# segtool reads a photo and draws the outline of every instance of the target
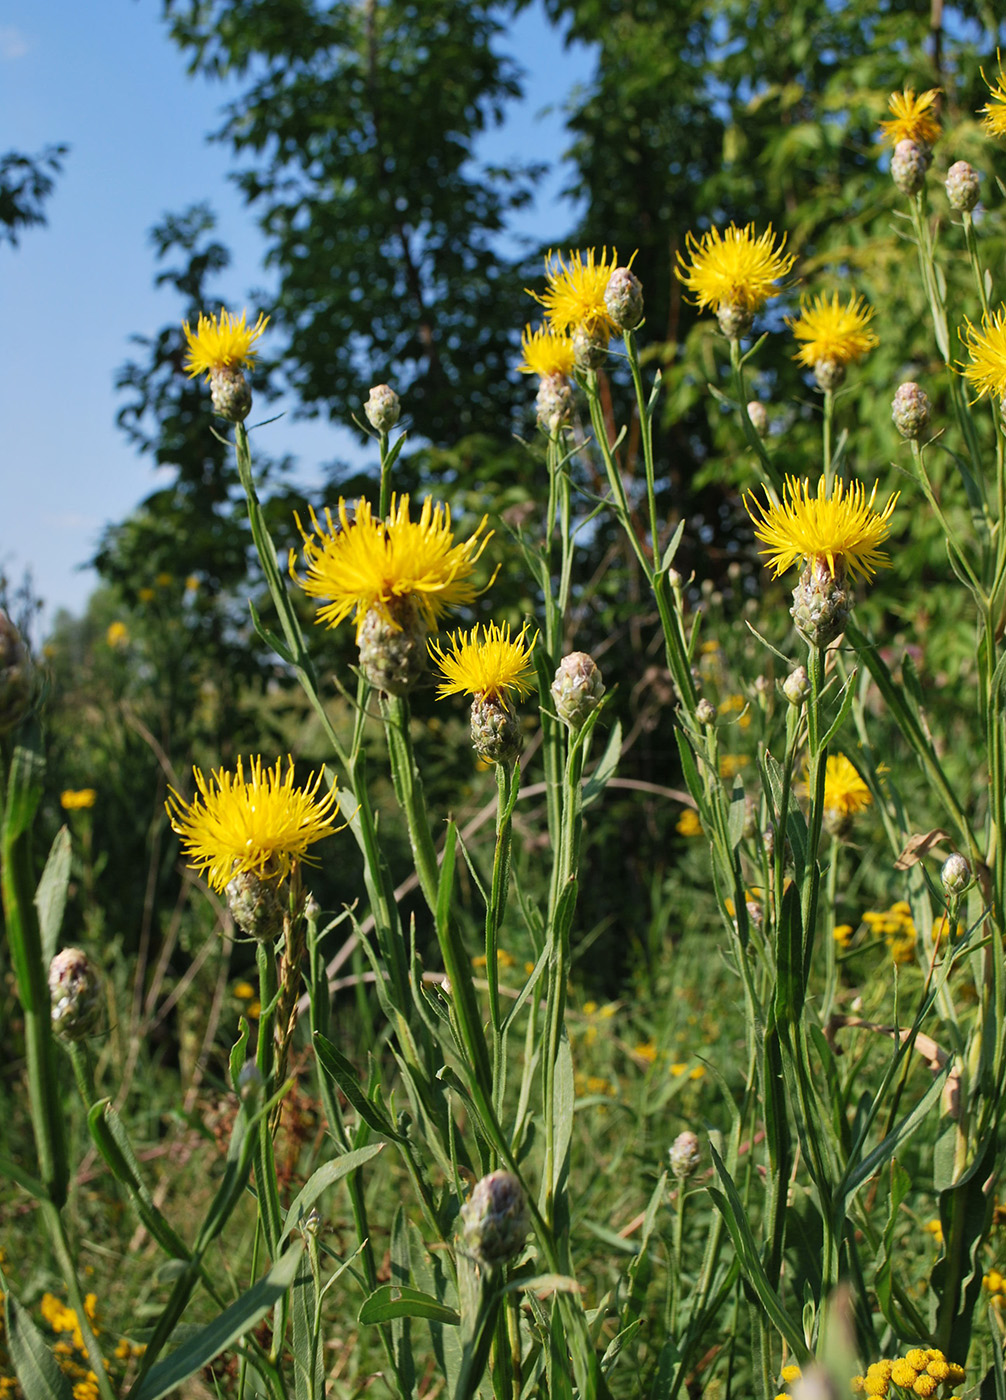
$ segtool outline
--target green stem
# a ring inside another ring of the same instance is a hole
[[[416,870],[424,897],[431,911],[436,912],[439,882],[437,857],[426,808],[421,779],[412,744],[410,707],[406,697],[389,696],[382,701],[393,782],[399,803],[405,815]]]
[[[90,1364],[103,1400],[116,1400],[115,1392],[107,1375],[103,1354],[87,1316],[84,1297],[80,1288],[62,1218],[58,1207],[49,1199],[38,1204],[46,1225],[56,1260],[66,1288],[71,1306],[76,1314]]]
[[[774,497],[778,498],[783,493],[783,482],[750,418],[748,410],[748,394],[739,340],[730,339],[730,362],[736,401],[746,439],[755,456],[758,472],[762,482]]]
[[[832,447],[834,408],[834,391],[829,389],[824,391],[823,416],[823,467],[827,494],[831,496],[834,477],[832,458]]]
[[[505,1046],[503,1032],[503,1017],[500,1000],[498,955],[499,951],[499,933],[506,907],[509,883],[513,810],[519,789],[520,771],[518,764],[511,766],[496,764],[498,794],[497,805],[496,839],[490,896],[486,912],[485,933],[486,972],[489,989],[489,1004],[492,1033],[494,1106],[497,1116],[501,1118],[505,1079]]]

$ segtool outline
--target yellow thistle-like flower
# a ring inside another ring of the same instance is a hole
[[[868,499],[860,482],[847,487],[842,481],[835,481],[830,497],[826,492],[825,479],[820,479],[816,496],[811,496],[808,481],[787,477],[783,503],[765,506],[753,498],[745,497],[745,508],[755,526],[755,534],[766,546],[758,552],[768,556],[767,563],[776,577],[799,560],[824,561],[832,577],[836,577],[836,567],[843,566],[853,576],[868,578],[879,568],[889,566],[889,557],[878,549],[889,533],[889,522],[899,495],[892,495],[881,511],[874,510],[876,484]]]
[[[1001,307],[990,316],[983,317],[981,331],[965,318],[965,328],[960,335],[970,357],[970,364],[959,366],[975,393],[975,400],[985,395],[1003,398],[1006,394],[1006,305]]]
[[[827,758],[825,776],[824,808],[827,813],[834,814],[835,818],[847,818],[865,810],[872,802],[872,796],[869,789],[847,756],[839,754]]]
[[[281,758],[273,768],[263,768],[261,757],[252,757],[247,778],[240,757],[234,774],[224,770],[214,770],[208,780],[199,769],[193,769],[198,793],[190,804],[173,789],[165,805],[173,830],[182,838],[188,863],[205,874],[211,887],[222,893],[236,875],[252,874],[261,880],[279,883],[287,877],[296,863],[305,858],[310,845],[334,833],[333,819],[340,811],[335,787],[318,798],[324,770],[309,778],[304,787],[294,786],[294,764],[291,757],[284,775]]]
[[[588,250],[585,262],[579,252],[570,252],[568,265],[558,253],[549,252],[545,260],[546,291],[542,295],[526,289],[545,309],[552,329],[561,335],[582,327],[588,334],[605,342],[613,334],[617,336],[620,332],[605,306],[605,292],[612,273],[618,265],[617,251],[613,249],[609,262],[606,248],[602,248],[599,259],[594,248]]]
[[[400,625],[394,615],[395,604],[411,598],[425,624],[431,629],[448,610],[472,603],[478,592],[470,576],[492,532],[483,535],[488,518],[484,517],[468,540],[455,544],[449,507],[425,498],[418,521],[410,521],[408,496],[392,497],[387,523],[375,517],[368,501],[361,497],[355,505],[355,516],[342,498],[337,505],[337,524],[326,509],[324,530],[312,512],[315,535],[308,535],[300,525],[308,568],[303,579],[294,572],[292,551],[290,563],[291,574],[309,596],[330,600],[319,611],[317,620],[333,628],[355,612],[358,638],[366,615],[375,610],[394,629]]]
[[[515,638],[511,638],[509,624],[498,625],[491,622],[487,627],[473,627],[470,632],[452,634],[449,638],[450,650],[446,652],[437,644],[428,643],[429,653],[439,666],[444,678],[438,688],[438,698],[442,699],[454,693],[495,699],[506,704],[513,694],[523,698],[533,687],[534,670],[530,656],[539,634],[529,639],[527,623]]]
[[[727,305],[751,316],[775,293],[775,283],[787,275],[795,262],[795,257],[784,254],[785,235],[777,246],[771,226],[760,237],[756,237],[754,223],[740,229],[732,223],[722,235],[715,227],[696,240],[690,232],[686,237],[690,263],[677,254],[679,266],[674,272],[701,308],[712,307],[715,311]]]
[[[187,322],[182,325],[188,347],[188,358],[184,366],[190,378],[205,372],[208,380],[215,370],[234,369],[253,364],[257,352],[251,348],[267,325],[270,318],[261,314],[254,327],[247,327],[245,310],[239,319],[221,308],[219,322],[216,316],[200,313],[196,331],[192,332]]]
[[[119,619],[109,624],[106,633],[106,643],[109,647],[118,648],[126,646],[129,641],[129,633],[126,624]]]
[[[838,293],[834,293],[830,299],[822,294],[811,301],[802,303],[799,317],[786,319],[795,338],[802,343],[795,358],[803,365],[813,368],[821,362],[826,361],[842,366],[858,361],[879,343],[878,338],[868,327],[874,312],[861,297],[851,294],[847,305],[840,304]]]
[[[96,791],[90,787],[80,790],[64,790],[60,795],[60,803],[62,808],[67,811],[90,809],[95,806],[96,798]]]
[[[989,88],[991,101],[980,110],[983,118],[982,125],[986,132],[993,137],[1006,137],[1006,76],[998,48],[996,56],[998,72],[994,80],[990,81],[985,75],[984,70],[980,70],[983,78]]]
[[[889,108],[893,115],[893,119],[880,122],[880,127],[885,143],[895,147],[901,140],[910,140],[921,145],[932,146],[940,136],[940,126],[932,109],[936,98],[941,90],[937,88],[931,89],[917,96],[912,88],[906,88],[901,92],[892,93],[889,98]]]
[[[523,362],[518,366],[520,372],[537,374],[543,379],[559,376],[566,378],[571,375],[574,367],[574,353],[572,339],[567,335],[546,324],[532,332],[531,327],[526,326],[522,335]]]

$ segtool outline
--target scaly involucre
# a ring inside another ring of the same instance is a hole
[[[211,887],[222,893],[235,876],[250,872],[262,880],[280,882],[287,878],[296,862],[306,859],[309,846],[336,831],[333,820],[340,812],[335,787],[318,798],[324,770],[309,778],[304,787],[294,786],[294,761],[289,757],[285,775],[280,758],[273,768],[263,768],[261,757],[252,757],[247,778],[240,757],[234,774],[223,769],[212,771],[209,780],[199,769],[193,769],[198,795],[189,803],[171,788],[166,807],[173,830],[182,838],[187,863],[204,873]]]
[[[291,574],[309,596],[331,600],[318,610],[317,621],[333,627],[355,613],[358,635],[368,612],[375,609],[394,628],[401,626],[395,616],[395,604],[411,598],[428,628],[432,629],[448,610],[468,605],[479,593],[472,580],[473,569],[492,533],[484,533],[488,518],[484,517],[468,540],[455,544],[449,506],[425,498],[418,521],[410,521],[409,496],[392,497],[387,523],[374,516],[368,500],[359,498],[353,516],[342,498],[337,505],[338,524],[326,509],[324,529],[312,512],[313,536],[301,528],[308,571],[302,578],[295,573],[293,553],[290,562]]]
[[[980,331],[969,320],[965,319],[965,329],[959,333],[970,357],[970,363],[961,366],[964,376],[974,390],[976,399],[986,395],[1002,398],[1006,395],[1006,306],[1002,306],[990,316],[983,317]]]
[[[910,140],[921,145],[932,146],[941,134],[940,127],[932,107],[941,89],[931,89],[917,96],[912,88],[905,88],[903,92],[890,94],[889,108],[893,115],[893,119],[880,122],[880,128],[885,142],[893,147],[903,140]]]
[[[843,366],[859,360],[879,343],[878,338],[868,327],[874,311],[861,298],[851,293],[847,304],[842,304],[836,291],[830,299],[823,294],[801,305],[800,316],[786,319],[796,339],[803,342],[795,359],[812,368],[822,361],[830,361]]]
[[[800,560],[823,560],[834,578],[838,567],[844,567],[851,576],[871,577],[878,568],[890,566],[888,557],[878,547],[889,535],[889,522],[899,495],[892,495],[881,512],[874,509],[877,485],[867,499],[862,483],[846,484],[837,480],[828,496],[824,478],[820,479],[815,497],[810,494],[809,481],[786,478],[783,503],[763,505],[752,497],[744,497],[745,509],[755,525],[755,535],[766,545],[761,551],[776,577]]]
[[[690,261],[685,261],[679,252],[676,274],[700,308],[728,306],[753,314],[775,293],[775,283],[787,275],[795,262],[794,256],[784,254],[785,235],[777,246],[771,226],[760,237],[756,237],[754,223],[740,229],[732,223],[723,234],[714,227],[697,240],[690,232],[685,236]]]
[[[538,635],[528,638],[527,623],[516,638],[511,638],[509,624],[490,624],[481,628],[477,626],[467,633],[459,632],[448,637],[450,650],[446,652],[437,644],[429,643],[429,650],[444,678],[438,688],[438,699],[458,693],[497,699],[507,703],[513,693],[523,698],[533,687],[534,671],[530,656]]]
[[[545,261],[546,291],[541,295],[528,289],[529,294],[545,307],[549,322],[554,332],[563,335],[581,327],[589,333],[606,341],[609,336],[620,334],[619,328],[609,314],[605,304],[605,292],[612,273],[618,265],[617,251],[613,249],[609,263],[605,247],[596,261],[596,249],[590,248],[585,262],[579,252],[570,252],[568,265],[558,253],[549,252]]]
[[[213,371],[253,365],[257,351],[251,348],[267,326],[269,318],[261,314],[254,327],[247,327],[245,310],[239,319],[221,308],[219,322],[216,316],[200,313],[196,331],[192,332],[188,323],[182,324],[189,351],[184,367],[191,378],[205,371],[208,379]]]

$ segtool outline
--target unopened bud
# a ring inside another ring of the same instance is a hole
[[[642,284],[629,268],[618,267],[613,271],[607,285],[604,298],[606,310],[613,321],[621,330],[634,330],[643,318],[643,297]]]
[[[211,401],[216,413],[229,422],[240,423],[246,419],[252,407],[252,395],[250,386],[244,373],[239,367],[221,366],[212,368],[210,375]]]
[[[680,590],[683,584],[683,577],[678,570],[671,568],[668,572],[668,581],[672,589],[676,590]]]
[[[575,366],[581,370],[595,370],[603,364],[607,355],[608,339],[604,332],[592,326],[580,325],[574,331],[572,341]]]
[[[578,731],[597,708],[605,692],[601,671],[589,654],[582,652],[572,652],[561,659],[550,688],[559,718],[573,730]]]
[[[685,1130],[678,1135],[669,1150],[669,1155],[671,1170],[676,1179],[683,1182],[692,1176],[699,1166],[701,1159],[701,1150],[698,1137],[693,1131]]]
[[[365,414],[372,427],[379,433],[388,433],[399,420],[401,409],[399,396],[388,384],[379,384],[371,388],[364,408]]]
[[[561,375],[548,375],[541,380],[536,399],[536,411],[538,424],[551,435],[556,433],[570,421],[574,400],[573,390],[567,380]]]
[[[972,872],[968,861],[961,853],[953,852],[944,863],[941,870],[941,880],[944,890],[948,897],[960,896],[968,888],[972,881]]]
[[[945,186],[949,204],[956,210],[969,212],[973,210],[979,201],[980,193],[980,182],[978,172],[966,161],[961,160],[954,163],[948,171]]]
[[[799,632],[814,646],[825,647],[844,631],[850,612],[850,596],[844,586],[844,577],[836,559],[836,574],[832,575],[826,560],[817,556],[809,561],[793,594],[792,617]]]
[[[100,1023],[103,1009],[101,976],[83,951],[77,948],[66,948],[56,954],[50,964],[48,977],[51,1005],[51,1017],[54,1035],[67,1042],[75,1042],[83,1039],[95,1031]]]
[[[20,633],[4,612],[0,611],[0,734],[6,733],[17,725],[30,713],[35,693],[35,671],[28,652]]]
[[[716,716],[716,712],[715,708],[707,698],[704,697],[698,701],[696,708],[696,718],[701,725],[710,726],[715,723]]]
[[[520,721],[515,712],[501,699],[492,695],[479,695],[472,702],[470,724],[472,741],[476,752],[483,761],[490,763],[508,765],[513,763],[519,755],[522,741]]]
[[[794,706],[799,706],[805,703],[810,694],[810,683],[806,669],[802,665],[790,673],[784,681],[782,688],[787,700]]]
[[[237,1088],[240,1099],[249,1109],[253,1110],[264,1087],[264,1079],[261,1071],[254,1060],[249,1059],[243,1065],[238,1075]]]
[[[924,186],[925,178],[931,159],[931,153],[927,147],[919,143],[906,139],[896,144],[891,162],[891,175],[894,183],[900,192],[908,196],[916,195]]]
[[[824,392],[837,390],[844,381],[846,376],[846,365],[839,360],[831,358],[824,358],[815,362],[813,369],[815,381],[820,389]]]
[[[747,411],[748,417],[759,438],[766,439],[769,433],[769,420],[766,407],[762,402],[755,400],[747,403]]]
[[[523,1249],[530,1226],[529,1214],[523,1189],[517,1177],[505,1170],[498,1170],[478,1180],[461,1211],[465,1244],[473,1256],[487,1268],[493,1269],[516,1257]]]
[[[225,888],[228,908],[237,925],[247,936],[262,942],[272,941],[282,933],[287,904],[280,893],[276,882],[267,880],[250,871],[244,871],[235,875]]]
[[[427,642],[428,630],[415,602],[411,597],[403,597],[395,602],[389,610],[393,622],[386,613],[374,607],[367,612],[358,639],[360,667],[367,681],[377,689],[391,695],[400,696],[407,694],[425,674],[427,667]]]
[[[739,340],[749,332],[753,323],[753,313],[745,304],[725,301],[718,304],[716,314],[721,331],[728,339]]]
[[[901,384],[896,391],[892,404],[892,419],[901,436],[909,440],[917,439],[929,425],[931,414],[931,404],[927,395],[917,383],[908,381]]]

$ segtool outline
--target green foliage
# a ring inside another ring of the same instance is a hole
[[[65,143],[46,146],[36,157],[15,151],[9,151],[0,156],[0,242],[16,248],[23,229],[46,225],[44,207],[55,186],[55,177],[60,173],[69,148]]]

